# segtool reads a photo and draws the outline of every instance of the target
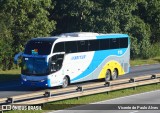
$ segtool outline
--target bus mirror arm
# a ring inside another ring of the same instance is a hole
[[[14,56],[14,63],[17,64],[18,64],[18,63],[19,56],[20,58],[23,54],[23,52],[20,52]]]

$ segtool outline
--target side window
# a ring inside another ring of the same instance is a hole
[[[66,53],[73,53],[77,52],[77,42],[75,41],[68,41],[70,42],[65,42],[65,49]]]
[[[61,69],[64,57],[64,55],[62,54],[58,54],[60,55],[56,55],[51,57],[50,68],[51,73],[55,72]]]
[[[110,49],[118,49],[119,47],[119,38],[112,38],[114,39],[110,39]]]
[[[88,45],[89,49],[88,47],[89,51],[94,51],[99,50],[99,40],[90,40],[88,41]]]
[[[125,38],[121,38],[119,39],[120,41],[119,40],[120,44],[120,48],[127,48],[128,46],[128,38],[127,37]]]
[[[59,42],[61,43],[57,43],[54,48],[53,51],[53,53],[58,52],[64,52],[64,42]]]
[[[84,41],[78,41],[78,52],[84,52],[88,51],[88,41],[82,40]]]
[[[100,50],[105,50],[110,49],[110,39],[102,39],[98,40],[100,41]]]

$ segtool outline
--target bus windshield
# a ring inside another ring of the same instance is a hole
[[[39,58],[35,57],[37,58],[24,57],[22,63],[22,74],[27,75],[45,75],[49,73],[49,68],[46,61],[45,62],[45,58]]]
[[[51,52],[51,50],[53,42],[48,41],[44,41],[32,40],[33,41],[29,41],[26,46],[25,49],[24,54],[28,54],[31,55],[33,50],[36,50],[37,51],[37,55],[49,55]]]

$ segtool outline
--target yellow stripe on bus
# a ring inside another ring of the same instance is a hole
[[[100,73],[98,77],[98,79],[105,78],[106,72],[108,69],[111,70],[111,74],[112,74],[114,69],[117,68],[118,70],[118,75],[122,75],[125,74],[125,73],[120,63],[116,61],[112,60],[113,61],[109,61],[103,68]]]

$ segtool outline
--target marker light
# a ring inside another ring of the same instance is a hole
[[[38,49],[34,49],[35,52],[38,52]]]
[[[35,55],[39,54],[38,53],[38,49],[34,49],[33,51],[32,49],[32,54]]]

